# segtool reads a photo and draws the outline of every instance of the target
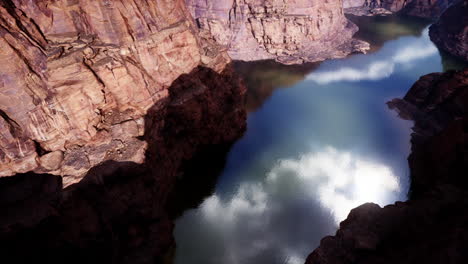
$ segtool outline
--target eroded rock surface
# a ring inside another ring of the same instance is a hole
[[[115,1],[67,0],[51,1],[8,0],[0,2],[0,177],[31,171],[64,176],[64,186],[77,182],[93,167],[107,160],[143,162],[147,143],[139,139],[144,133],[144,117],[153,105],[164,105],[169,95],[168,88],[181,74],[190,73],[198,64],[221,72],[230,60],[219,46],[200,36],[183,0],[167,1],[163,0],[147,1],[127,0]]]
[[[364,52],[369,48],[367,43],[353,39],[353,34],[357,31],[357,27],[343,16],[342,4],[340,0],[323,1],[319,0],[296,0],[292,1],[274,0],[226,0],[220,1],[216,0],[186,0],[188,7],[196,20],[200,29],[208,35],[212,35],[216,42],[229,48],[229,54],[233,59],[248,61],[264,59],[275,59],[280,62],[290,64],[319,61],[331,58],[341,58],[353,52]]]
[[[366,204],[352,210],[347,219],[341,223],[336,235],[324,238],[318,248],[307,259],[307,264],[361,263],[466,263],[468,256],[466,249],[468,241],[468,215],[466,211],[468,204],[468,180],[467,176],[468,162],[468,69],[457,72],[437,73],[424,76],[414,85],[403,99],[396,99],[389,102],[389,106],[397,109],[401,117],[415,121],[414,133],[412,137],[412,153],[409,158],[412,183],[411,187],[410,200],[381,208],[374,204]]]
[[[431,26],[429,33],[431,40],[440,48],[445,51],[466,61],[468,61],[468,1],[464,0],[452,6],[445,12],[443,14],[436,23]]]

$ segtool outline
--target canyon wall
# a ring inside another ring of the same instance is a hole
[[[387,14],[378,9],[384,9],[394,13],[398,12],[404,14],[412,16],[430,18],[435,18],[441,15],[446,8],[452,3],[457,0],[343,0],[343,4],[344,8],[347,8],[347,12],[360,15],[364,15],[381,14],[379,13]]]
[[[234,72],[225,48],[200,33],[183,0],[133,0],[105,1],[79,0],[6,0],[0,2],[0,206],[5,213],[0,216],[0,255],[5,263],[162,263],[170,260],[173,248],[173,215],[184,208],[168,209],[177,182],[187,176],[201,183],[216,176],[207,168],[218,167],[206,153],[215,152],[218,158],[225,155],[227,147],[242,134],[246,127],[245,87]],[[194,175],[184,175],[190,160],[196,160],[201,169]]]
[[[468,166],[468,68],[459,72],[435,73],[424,76],[414,85],[403,99],[396,99],[389,102],[389,106],[397,110],[402,118],[415,120],[412,138],[412,153],[409,158],[411,178],[410,201],[400,202],[380,208],[377,204],[366,204],[352,210],[335,235],[324,238],[317,249],[307,259],[307,264],[336,263],[444,263],[464,263],[468,257],[466,247],[468,240],[468,214],[466,210],[468,203],[468,179],[466,174]]]
[[[0,178],[0,207],[7,213],[0,216],[0,254],[4,263],[115,263],[170,263],[175,245],[173,235],[174,217],[196,201],[201,201],[205,194],[197,188],[204,184],[202,190],[210,189],[208,182],[215,182],[219,172],[212,168],[223,168],[223,160],[232,142],[242,134],[246,126],[244,103],[245,88],[232,71],[232,67],[228,66],[220,74],[206,67],[198,67],[192,71],[177,78],[169,88],[168,102],[164,107],[156,106],[149,109],[145,117],[144,140],[148,144],[145,163],[140,164],[133,162],[107,161],[91,169],[80,182],[63,189],[60,177],[47,174],[25,174]],[[197,182],[174,194],[178,180]],[[173,205],[175,196],[179,204]]]
[[[341,58],[353,52],[365,52],[368,48],[368,44],[351,38],[358,28],[344,17],[341,0],[331,0],[327,1],[315,0],[295,0],[291,1],[275,0],[186,0],[187,5],[196,20],[198,27],[206,34],[212,36],[215,41],[229,49],[229,54],[233,59],[248,61],[266,59],[273,59],[286,64],[319,61],[331,58]]]
[[[441,49],[449,53],[466,61],[468,61],[468,1],[464,0],[453,5],[445,12],[443,14],[436,23],[431,26],[429,33],[431,40]]]
[[[139,139],[144,133],[144,117],[149,109],[155,105],[163,106],[167,100],[171,83],[182,74],[190,72],[199,65],[221,72],[230,60],[220,46],[200,36],[183,0],[168,1],[164,0],[143,1],[137,0],[103,1],[80,0],[72,1],[61,0],[54,1],[8,0],[0,2],[0,176],[7,176],[30,171],[64,176],[64,186],[77,182],[94,166],[107,160],[143,162],[147,143]]]

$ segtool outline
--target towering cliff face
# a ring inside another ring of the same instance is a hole
[[[457,0],[344,0],[343,5],[347,12],[358,15],[389,14],[381,10],[382,9],[389,11],[393,13],[399,12],[407,15],[420,17],[433,18],[440,16],[447,7]]]
[[[229,60],[226,53],[208,40],[200,37],[183,0],[168,1],[164,0],[143,1],[125,0],[115,1],[67,0],[51,1],[8,0],[0,2],[0,177],[31,171],[64,176],[65,186],[78,181],[94,166],[106,160],[143,162],[146,143],[138,139],[144,132],[144,117],[149,109],[155,105],[163,107],[169,95],[168,88],[175,79],[200,65],[222,72]]]
[[[246,61],[266,59],[275,59],[280,62],[289,64],[324,60],[330,58],[340,58],[352,52],[364,52],[368,47],[366,43],[352,39],[352,35],[357,31],[357,27],[344,17],[341,0],[322,1],[318,0],[296,0],[292,1],[276,0],[226,0],[220,1],[216,0],[186,0],[188,7],[196,20],[200,29],[207,34],[212,36],[216,42],[229,48],[229,54],[233,59]]]
[[[226,51],[211,40],[201,36],[182,0],[121,0],[117,1],[67,0],[6,0],[0,2],[0,176],[9,176],[18,173],[29,173],[0,178],[0,207],[9,212],[0,216],[0,254],[4,262],[27,263],[161,263],[171,256],[173,221],[167,210],[169,198],[178,179],[182,178],[187,161],[215,145],[225,147],[244,132],[246,116],[244,108],[245,88],[233,71]],[[211,172],[202,170],[190,177],[208,177]]]
[[[107,161],[91,169],[79,183],[62,190],[61,178],[56,176],[31,174],[0,178],[0,207],[9,213],[0,216],[0,255],[5,263],[64,263],[121,263],[171,263],[171,251],[174,247],[172,215],[168,212],[168,204],[177,180],[188,178],[189,182],[204,183],[216,179],[217,174],[212,169],[223,165],[216,163],[226,154],[229,143],[239,137],[245,128],[246,118],[243,108],[245,89],[228,66],[221,74],[207,68],[199,67],[175,80],[169,88],[168,102],[163,108],[156,106],[151,108],[145,118],[145,141],[149,143],[145,163]],[[192,184],[177,196],[180,204],[171,212],[175,214],[190,205],[183,199],[193,199],[197,201],[202,198]],[[190,170],[191,175],[184,174],[188,160],[197,162],[198,170]]]
[[[431,74],[422,77],[411,89],[403,99],[396,99],[389,102],[389,106],[397,109],[403,118],[415,120],[414,134],[412,136],[412,153],[409,160],[412,181],[411,186],[410,200],[381,208],[374,204],[366,204],[352,210],[347,219],[341,223],[336,235],[324,238],[319,247],[308,257],[307,264],[336,263],[439,263],[445,262],[454,263],[465,263],[468,258],[466,247],[468,240],[468,214],[466,210],[468,203],[468,179],[466,174],[468,167],[468,68],[463,71]]]
[[[466,61],[468,61],[468,1],[464,0],[457,3],[452,6],[445,12],[443,14],[436,23],[431,26],[429,33],[431,40],[440,48],[445,51]]]

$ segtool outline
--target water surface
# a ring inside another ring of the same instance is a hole
[[[354,18],[362,30],[357,36],[374,44],[372,52],[366,55],[354,55],[345,59],[298,66],[285,66],[270,62],[238,63],[237,67],[248,83],[249,93],[247,108],[249,112],[247,133],[230,149],[225,166],[217,181],[214,193],[203,201],[198,208],[187,211],[177,220],[175,234],[177,246],[175,262],[179,264],[256,264],[260,263],[279,264],[303,263],[308,254],[319,244],[320,239],[335,232],[340,221],[344,220],[351,209],[365,202],[373,202],[383,206],[399,200],[406,200],[409,184],[407,159],[409,148],[411,122],[400,120],[396,114],[388,109],[385,103],[394,98],[403,96],[414,82],[422,75],[443,70],[445,65],[457,65],[450,62],[442,62],[440,53],[428,38],[427,21],[393,17],[383,18]]]

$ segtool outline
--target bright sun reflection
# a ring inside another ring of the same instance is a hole
[[[367,202],[372,202],[384,205],[395,202],[399,197],[400,186],[397,178],[387,166],[367,160],[350,152],[340,151],[331,147],[327,147],[318,151],[307,153],[296,159],[287,159],[279,161],[270,171],[263,182],[245,182],[241,184],[231,197],[223,197],[215,194],[206,200],[201,206],[201,214],[207,225],[214,229],[219,228],[225,239],[223,243],[226,248],[226,254],[232,254],[227,263],[242,263],[255,256],[260,251],[275,247],[276,240],[271,238],[265,231],[266,223],[273,223],[275,217],[274,210],[285,211],[292,201],[300,197],[307,197],[306,203],[312,204],[318,200],[317,206],[331,215],[336,224],[345,219],[351,209]],[[291,256],[301,256],[294,248],[289,248],[281,243],[281,248],[289,258],[283,262],[289,264],[304,263],[304,258]],[[249,243],[243,243],[242,236],[247,236]]]
[[[277,182],[279,177],[284,177],[292,172],[300,178],[301,183],[310,188],[310,195],[314,197],[318,195],[318,197],[323,206],[332,212],[337,223],[345,219],[351,209],[367,202],[373,202],[383,206],[384,205],[392,202],[396,199],[396,195],[400,190],[398,179],[387,166],[379,164],[354,156],[348,152],[341,152],[331,147],[327,147],[324,151],[320,152],[304,154],[299,160],[286,160],[280,161],[278,165],[273,168],[268,177],[268,181],[271,183]]]

